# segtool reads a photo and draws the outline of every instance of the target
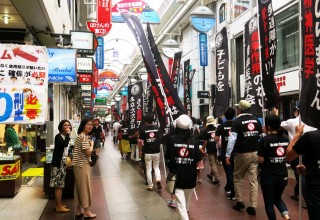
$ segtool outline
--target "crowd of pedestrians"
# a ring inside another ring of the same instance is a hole
[[[197,183],[201,185],[201,169],[203,169],[203,157],[209,157],[210,171],[207,175],[213,185],[220,187],[220,183],[217,166],[222,165],[226,178],[224,189],[226,199],[235,201],[233,209],[237,211],[245,210],[249,215],[257,215],[256,210],[258,198],[259,180],[261,187],[266,215],[272,220],[276,218],[274,207],[278,209],[283,219],[290,219],[289,211],[285,203],[282,199],[282,194],[288,183],[288,161],[293,161],[300,155],[304,155],[304,165],[292,164],[293,169],[297,175],[303,173],[306,177],[305,198],[310,219],[320,219],[320,172],[319,168],[320,154],[320,134],[318,130],[304,133],[303,126],[299,126],[299,106],[294,109],[295,119],[281,122],[276,110],[271,112],[264,118],[264,126],[262,126],[261,121],[250,113],[251,104],[247,100],[242,100],[234,107],[226,108],[222,121],[208,115],[201,124],[198,120],[187,115],[180,115],[173,123],[174,128],[169,134],[164,147],[165,159],[169,173],[175,173],[177,177],[175,193],[171,195],[168,205],[172,207],[177,207],[180,219],[188,219],[190,197]],[[144,117],[144,124],[136,131],[124,131],[128,129],[125,121],[114,123],[114,142],[118,143],[122,159],[126,153],[128,158],[135,162],[141,161],[145,168],[147,191],[162,191],[161,176],[159,165],[161,158],[161,146],[156,137],[162,132],[157,125],[153,114],[149,114]],[[130,142],[131,147],[130,152],[123,152],[121,145],[124,135],[128,140],[137,139]],[[249,198],[244,198],[242,194],[245,175],[248,180],[250,189]],[[298,198],[299,194],[295,186],[292,199]],[[154,172],[155,179],[151,178]],[[139,147],[135,146],[137,142]]]

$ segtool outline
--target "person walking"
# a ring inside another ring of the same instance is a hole
[[[98,118],[95,118],[93,122],[94,125],[92,131],[92,139],[94,142],[94,150],[96,151],[97,157],[98,158],[99,158],[99,154],[101,147],[101,139],[102,135],[104,136],[103,130],[100,124],[100,122]]]
[[[114,144],[117,144],[118,142],[118,137],[117,139],[119,128],[120,130],[121,124],[117,121],[116,120],[113,124],[113,135],[114,133],[113,140]]]
[[[152,167],[153,168],[155,175],[157,187],[157,190],[160,191],[162,190],[161,180],[161,176],[159,167],[160,161],[160,142],[159,144],[156,140],[158,135],[158,128],[157,126],[153,124],[153,118],[154,118],[153,114],[147,114],[144,118],[144,126],[142,126],[139,132],[138,140],[139,139],[140,139],[139,144],[141,146],[139,146],[141,154],[140,156],[142,156],[142,152],[144,153],[144,157],[146,168],[147,185],[148,184],[147,190],[152,191],[153,191],[152,171]]]
[[[235,200],[234,186],[233,182],[233,178],[234,162],[233,164],[234,157],[234,153],[231,153],[230,165],[227,165],[225,160],[228,141],[230,131],[233,123],[233,119],[235,115],[235,110],[231,107],[227,108],[227,109],[224,114],[226,121],[219,125],[216,131],[214,139],[217,144],[220,138],[221,142],[221,150],[220,159],[218,160],[222,161],[222,163],[226,176],[227,183],[226,184],[224,188],[225,189],[226,199],[231,200]]]
[[[246,210],[249,215],[256,215],[257,200],[258,194],[258,182],[257,177],[258,161],[258,157],[257,153],[259,145],[259,140],[262,132],[262,128],[259,120],[250,114],[250,109],[251,105],[248,101],[244,100],[240,100],[240,102],[235,105],[237,109],[238,117],[234,120],[232,125],[227,147],[226,158],[226,164],[230,166],[230,159],[232,151],[235,149],[234,166],[234,170],[233,175],[235,195],[236,203],[232,208],[239,211],[245,209],[245,206],[243,202],[242,191],[242,180],[247,172],[250,185],[250,201],[249,205]]]
[[[288,209],[285,203],[281,198],[284,190],[288,183],[288,171],[287,171],[285,155],[287,147],[289,143],[288,137],[284,134],[284,130],[280,126],[280,118],[276,115],[272,114],[265,117],[265,125],[267,133],[265,137],[261,138],[260,145],[258,152],[258,160],[261,165],[260,168],[260,182],[264,201],[265,205],[265,209],[269,220],[276,220],[276,214],[274,209],[274,205],[278,208],[284,220],[290,219]]]
[[[320,219],[320,171],[319,167],[320,155],[320,130],[311,131],[303,133],[305,125],[304,124],[296,126],[296,134],[295,135],[289,145],[287,149],[286,158],[289,162],[299,157],[299,155],[304,155],[304,165],[299,165],[297,168],[298,172],[305,175],[305,201],[307,204],[308,215],[310,220],[316,220]]]
[[[70,133],[72,129],[71,123],[67,120],[61,120],[58,126],[59,133],[55,136],[54,143],[54,148],[53,155],[51,163],[51,172],[50,187],[54,188],[54,193],[56,205],[55,212],[62,213],[69,212],[70,209],[62,205],[62,191],[65,186],[66,166],[66,159],[68,155],[69,146],[70,138]]]
[[[91,219],[96,218],[96,214],[92,213],[89,209],[92,203],[91,184],[91,169],[90,165],[91,155],[95,143],[91,140],[91,136],[93,127],[93,123],[91,119],[86,118],[81,121],[79,126],[73,152],[73,157],[72,164],[74,172],[75,181],[74,188],[74,199],[76,207],[76,216],[78,217],[83,215],[84,218]]]
[[[183,114],[178,117],[175,121],[175,130],[173,135],[169,137],[167,149],[165,157],[169,160],[168,167],[170,172],[177,175],[176,177],[177,179],[175,185],[175,194],[177,202],[177,207],[180,220],[189,220],[188,211],[189,203],[193,190],[196,185],[197,175],[197,166],[202,158],[202,156],[199,149],[198,142],[192,135],[192,121],[188,115]]]
[[[206,175],[211,181],[214,185],[219,186],[220,182],[218,177],[218,173],[217,164],[218,164],[217,151],[216,143],[214,139],[216,129],[215,124],[216,126],[216,121],[213,116],[208,116],[206,120],[206,130],[204,130],[204,135],[203,133],[204,141],[203,148],[206,149],[206,153],[207,153],[211,169],[210,173]]]

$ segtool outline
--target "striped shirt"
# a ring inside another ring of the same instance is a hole
[[[91,159],[91,157],[86,155],[86,150],[90,148],[90,141],[88,137],[87,137],[82,133],[78,135],[75,141],[75,143],[73,151],[73,155],[72,164],[74,166],[82,167],[84,163],[89,163]]]

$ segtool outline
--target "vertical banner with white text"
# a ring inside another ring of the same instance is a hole
[[[216,84],[215,97],[213,113],[214,113],[214,117],[218,117],[224,114],[224,113],[228,106],[229,102],[229,83],[228,85],[229,77],[229,63],[228,42],[227,31],[225,27],[216,35]]]
[[[142,122],[143,110],[143,86],[142,81],[140,81],[136,83],[128,86],[128,93],[129,113],[129,130],[136,130],[139,128]],[[130,131],[128,132],[131,133]]]

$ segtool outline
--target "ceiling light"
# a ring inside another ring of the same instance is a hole
[[[5,24],[9,24],[8,23],[11,18],[11,17],[7,15],[3,15],[5,16],[2,16],[2,20],[3,19]]]

